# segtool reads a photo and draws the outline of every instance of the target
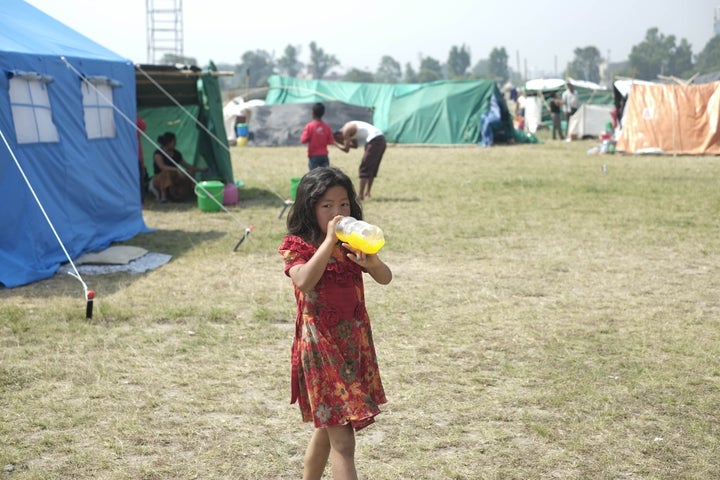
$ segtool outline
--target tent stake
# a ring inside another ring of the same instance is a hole
[[[233,253],[236,252],[239,247],[252,231],[254,227],[250,226],[245,229],[245,232],[233,249]]]
[[[288,200],[285,200],[283,209],[281,211],[278,217],[278,219],[281,219],[287,208],[294,203],[294,201],[290,199],[286,199]]]
[[[86,296],[86,318],[88,319],[92,319],[93,311],[93,301],[95,296],[95,292],[92,290],[88,290]]]

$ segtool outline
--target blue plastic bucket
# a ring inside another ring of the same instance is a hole
[[[236,136],[239,137],[247,137],[249,132],[248,129],[248,125],[246,124],[237,124],[236,127]]]

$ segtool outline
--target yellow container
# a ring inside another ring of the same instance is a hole
[[[352,217],[348,216],[343,218],[337,223],[335,231],[337,238],[344,243],[348,244],[352,247],[367,254],[376,254],[385,244],[384,234],[380,228],[363,221],[359,221]]]
[[[372,240],[364,238],[359,232],[352,232],[348,235],[338,232],[335,233],[339,240],[367,254],[376,254],[385,244],[385,239],[372,239]]]

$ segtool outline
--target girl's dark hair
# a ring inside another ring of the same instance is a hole
[[[346,174],[336,167],[320,167],[310,171],[303,176],[297,188],[296,199],[290,210],[287,219],[288,234],[297,236],[314,245],[319,245],[323,239],[323,234],[316,220],[315,207],[317,203],[329,188],[336,186],[343,187],[347,192],[350,204],[350,215],[359,220],[362,220],[362,209],[357,200],[356,193],[352,181]]]
[[[167,145],[171,142],[176,139],[176,135],[172,132],[166,132],[159,136],[157,140],[160,145],[163,146]]]

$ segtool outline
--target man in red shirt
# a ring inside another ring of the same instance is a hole
[[[319,167],[325,167],[329,166],[328,145],[334,144],[333,132],[329,125],[321,120],[325,112],[325,106],[321,103],[315,103],[312,108],[312,118],[314,119],[305,126],[301,136],[301,143],[308,145],[308,166],[309,170]]]

